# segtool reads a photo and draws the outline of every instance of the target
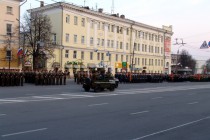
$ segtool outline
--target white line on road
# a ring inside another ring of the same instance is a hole
[[[200,102],[190,102],[192,103],[187,103],[190,105],[196,104]]]
[[[2,137],[6,137],[16,135],[22,134],[35,132],[39,131],[43,131],[47,129],[48,128],[40,128],[42,129],[38,129],[25,131],[14,133],[2,135]]]
[[[162,99],[164,97],[156,97],[152,98],[152,100],[158,99]]]
[[[5,116],[7,114],[0,114],[0,116]]]
[[[82,95],[70,94],[61,94],[59,95],[69,96],[82,97],[93,97],[95,96],[87,95]]]
[[[130,115],[135,115],[139,114],[148,113],[150,111],[142,111],[140,112],[130,113]]]
[[[63,98],[53,97],[47,96],[49,97],[45,96],[31,96],[34,98],[47,99],[65,99]]]
[[[138,138],[132,139],[133,140],[139,140],[152,136],[166,132],[179,128],[193,124],[200,122],[205,120],[210,119],[210,116],[197,120],[183,124],[177,126],[167,129],[163,130],[153,133],[143,136],[142,136]]]
[[[94,106],[99,106],[108,104],[110,103],[103,103],[99,104],[94,104],[88,105],[89,107]]]

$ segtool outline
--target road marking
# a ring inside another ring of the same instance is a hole
[[[196,104],[200,102],[190,102],[192,103],[187,103],[190,105]]]
[[[159,134],[173,130],[179,128],[190,125],[200,122],[205,120],[210,119],[210,116],[197,120],[193,121],[183,124],[170,128],[163,130],[153,133],[143,136],[142,136],[138,138],[132,139],[133,140],[139,140],[149,137]]]
[[[152,98],[152,100],[158,99],[162,99],[164,97],[156,97]]]
[[[95,104],[87,105],[90,107],[95,106],[99,106],[109,104],[107,103],[103,103],[99,104]]]
[[[82,95],[70,94],[61,94],[59,95],[69,96],[82,97],[93,97],[95,96],[87,95]]]
[[[192,94],[187,94],[190,95],[195,95],[197,93],[190,93]]]
[[[65,99],[63,98],[54,97],[48,96],[49,97],[46,96],[31,96],[34,98],[47,99]]]
[[[0,114],[0,116],[5,116],[7,114]]]
[[[31,130],[19,132],[8,134],[2,135],[2,137],[6,137],[10,136],[23,134],[28,133],[36,132],[39,131],[43,131],[47,129],[48,128],[43,128],[39,129]]]
[[[130,115],[135,115],[139,114],[148,113],[150,111],[142,111],[140,112],[130,113]]]
[[[25,100],[12,100],[4,99],[0,99],[0,102],[25,102]]]

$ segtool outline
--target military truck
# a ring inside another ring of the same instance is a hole
[[[102,91],[106,89],[107,89],[111,91],[112,91],[116,90],[114,89],[118,87],[118,82],[116,85],[116,80],[112,77],[106,77],[106,76],[104,77],[100,76],[98,77],[94,80],[89,78],[87,78],[84,80],[83,87],[86,92],[90,91],[90,89],[93,89],[95,93],[96,92]]]

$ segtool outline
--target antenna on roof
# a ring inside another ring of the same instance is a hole
[[[84,5],[85,7],[86,0],[84,0]]]
[[[112,5],[111,10],[111,14],[114,14],[114,0],[112,0]]]

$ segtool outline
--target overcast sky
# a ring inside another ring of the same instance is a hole
[[[162,25],[172,25],[174,34],[172,38],[172,52],[177,54],[177,49],[180,47],[180,51],[185,48],[195,59],[200,60],[205,60],[210,58],[210,49],[199,49],[203,41],[207,41],[207,44],[210,40],[210,7],[209,9],[210,4],[210,0],[114,0],[114,13],[125,14],[126,18],[140,22],[162,28]],[[97,4],[97,8],[103,8],[105,12],[111,13],[112,0],[85,0],[85,5],[95,9]],[[28,0],[21,8],[21,13],[24,13],[27,9],[39,7],[40,3],[36,0]],[[173,45],[175,42],[175,38],[183,38],[184,42],[187,43],[185,46],[181,47],[179,45]],[[73,3],[77,5],[84,6],[84,0],[65,0],[65,2]],[[55,3],[51,0],[43,0],[47,4]],[[57,1],[63,1],[61,0],[54,0]]]

